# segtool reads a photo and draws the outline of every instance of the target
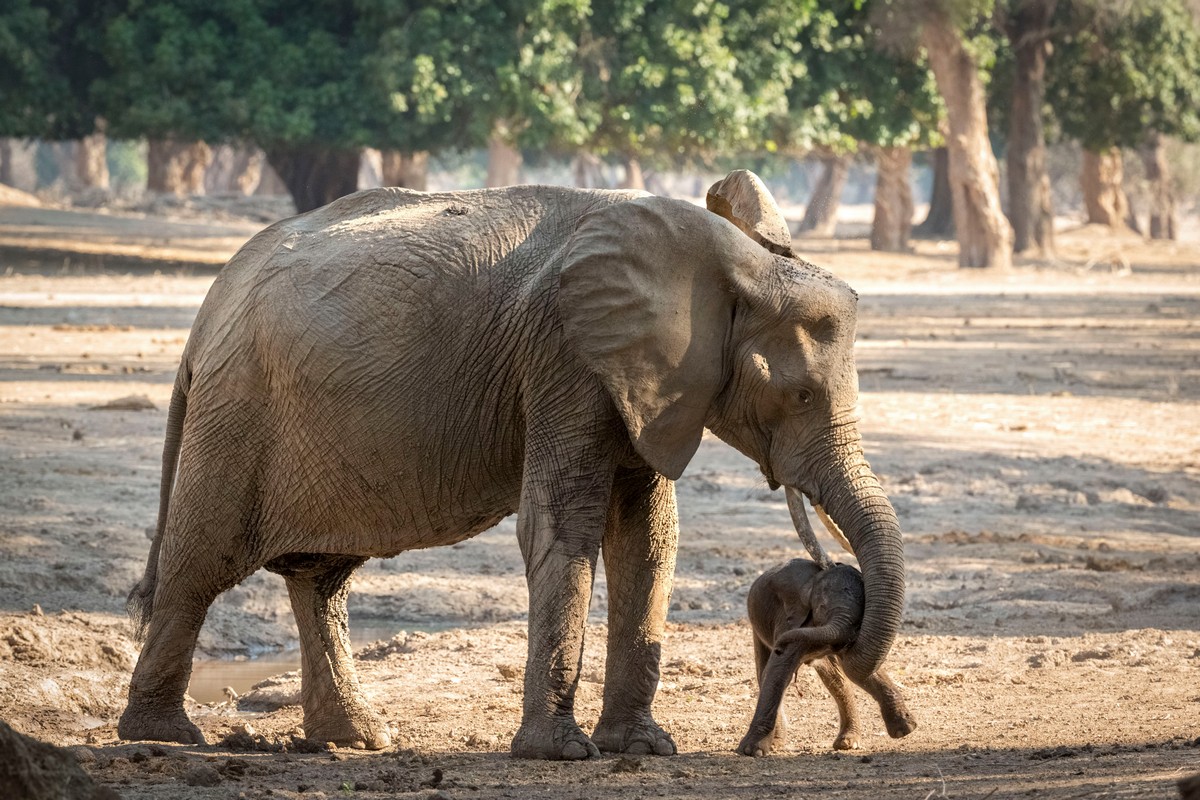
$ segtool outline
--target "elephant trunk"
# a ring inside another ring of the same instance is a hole
[[[855,430],[848,441],[834,449],[833,467],[825,472],[830,479],[821,486],[819,502],[845,534],[859,562],[865,590],[865,607],[858,637],[839,657],[844,670],[853,680],[863,681],[881,666],[897,635],[902,616],[905,592],[905,572],[902,538],[896,514],[864,456]]]

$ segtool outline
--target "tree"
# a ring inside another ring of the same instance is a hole
[[[1046,64],[1052,49],[1053,20],[1058,0],[1009,0],[1007,4],[1000,4],[997,11],[1012,54],[1012,76],[1006,145],[1009,198],[1009,219],[1013,229],[1013,248],[1017,254],[1034,248],[1046,257],[1054,254],[1053,212],[1049,178],[1046,168],[1046,145],[1043,118]]]
[[[911,148],[930,144],[938,139],[937,126],[942,109],[932,76],[924,60],[884,48],[879,32],[862,3],[855,0],[823,3],[802,33],[803,74],[794,81],[788,93],[788,147],[801,151],[814,149],[822,153],[823,173],[806,209],[800,230],[832,236],[839,199],[852,154],[862,149],[874,156],[878,169],[872,244],[877,249],[899,251],[907,249],[912,225]]]
[[[767,132],[768,121],[783,116],[786,109],[786,91],[797,71],[801,32],[816,4],[814,0],[759,0],[735,4],[688,0],[669,0],[651,5],[638,0],[595,0],[582,30],[578,55],[583,74],[578,114],[588,132],[584,146],[589,152],[618,160],[626,167],[626,184],[635,184],[644,162],[673,163],[746,149],[774,151],[778,145]]]
[[[70,152],[71,163],[64,177],[71,185],[107,187],[108,175],[105,159],[104,113],[93,104],[90,90],[93,80],[108,69],[100,53],[100,40],[96,33],[112,10],[115,0],[10,0],[0,12],[0,75],[4,75],[4,93],[0,108],[0,136],[7,136],[80,141]]]
[[[1200,25],[1184,0],[1153,0],[1115,9],[1096,0],[1060,0],[1057,22],[1068,32],[1058,40],[1049,64],[1048,96],[1063,135],[1079,140],[1087,153],[1083,180],[1090,221],[1116,226],[1129,225],[1128,203],[1120,186],[1120,148],[1156,148],[1161,136],[1174,136],[1190,141],[1200,140]],[[1150,192],[1156,203],[1150,228],[1166,236],[1175,229],[1166,162],[1153,157],[1160,166],[1148,171],[1156,181]]]
[[[990,60],[985,37],[973,35],[984,25],[991,11],[991,0],[889,0],[885,20],[898,28],[911,30],[925,52],[946,107],[948,170],[956,232],[959,245],[959,266],[1008,268],[1012,255],[1012,229],[1001,209],[998,182],[998,166],[990,144],[982,70]]]

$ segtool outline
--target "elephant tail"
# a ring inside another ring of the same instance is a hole
[[[136,638],[142,640],[152,615],[160,548],[166,526],[182,438],[182,431],[187,408],[190,374],[185,357],[177,375],[168,410],[160,489],[160,501],[156,527],[143,577],[133,588],[127,597],[126,610],[133,624]]]

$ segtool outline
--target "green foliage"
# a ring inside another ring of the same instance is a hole
[[[76,138],[91,133],[94,128],[96,112],[89,103],[88,89],[92,80],[107,69],[99,53],[98,29],[112,9],[111,0],[6,0],[0,12],[0,135],[54,139]]]
[[[1099,0],[1061,0],[1056,23],[1068,33],[1056,39],[1048,67],[1047,98],[1062,134],[1080,141],[1086,148],[1097,150],[1113,146],[1134,147],[1141,143],[1147,131],[1154,130],[1189,141],[1200,140],[1200,27],[1183,0],[1145,0],[1116,11]]]
[[[799,34],[815,6],[814,0],[759,0],[728,5],[712,0],[665,0],[656,4],[637,0],[593,0],[578,52],[584,83],[578,114],[591,132],[587,144],[596,153],[678,160],[697,157],[705,158],[759,140],[766,122],[786,109],[786,91],[796,73],[800,45]]]
[[[879,30],[860,0],[826,0],[803,32],[803,74],[793,84],[788,94],[789,111],[783,134],[789,147],[805,150],[820,146],[839,152],[852,152],[860,142],[880,146],[927,146],[939,143],[938,122],[944,109],[932,75],[922,57],[884,47]]]

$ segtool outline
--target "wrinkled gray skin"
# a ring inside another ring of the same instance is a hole
[[[284,575],[302,641],[304,729],[311,738],[374,749],[389,745],[388,732],[363,699],[351,660],[345,603],[350,575],[365,559],[465,540],[515,512],[529,590],[529,644],[522,723],[511,745],[514,756],[574,760],[603,751],[672,754],[676,745],[650,715],[679,534],[674,486],[707,427],[757,462],[770,484],[795,487],[823,505],[850,538],[866,574],[867,606],[861,635],[842,662],[848,671],[869,676],[885,657],[898,628],[904,592],[903,556],[896,516],[864,459],[853,413],[858,391],[852,352],[857,297],[846,284],[814,266],[769,252],[724,218],[684,202],[629,193],[529,186],[442,194],[389,189],[361,192],[263,230],[225,265],[202,305],[183,355],[168,415],[159,524],[143,579],[130,595],[130,610],[147,628],[118,732],[123,738],[201,742],[182,705],[198,630],[214,597],[263,567]],[[602,714],[590,738],[576,724],[573,709],[595,563],[602,549],[610,593],[608,653]]]
[[[835,701],[840,716],[840,730],[833,744],[834,749],[849,750],[861,747],[860,724],[850,686],[841,667],[839,652],[853,641],[863,614],[864,592],[861,574],[851,566],[836,564],[826,568],[806,559],[795,559],[764,572],[752,585],[747,601],[749,618],[754,634],[754,652],[760,696],[748,731],[738,747],[739,754],[762,757],[783,741],[787,724],[781,707],[784,694],[802,663],[811,663]],[[863,680],[854,680],[878,702],[889,735],[896,739],[907,735],[916,729],[916,722],[907,709],[901,693],[881,667]]]

